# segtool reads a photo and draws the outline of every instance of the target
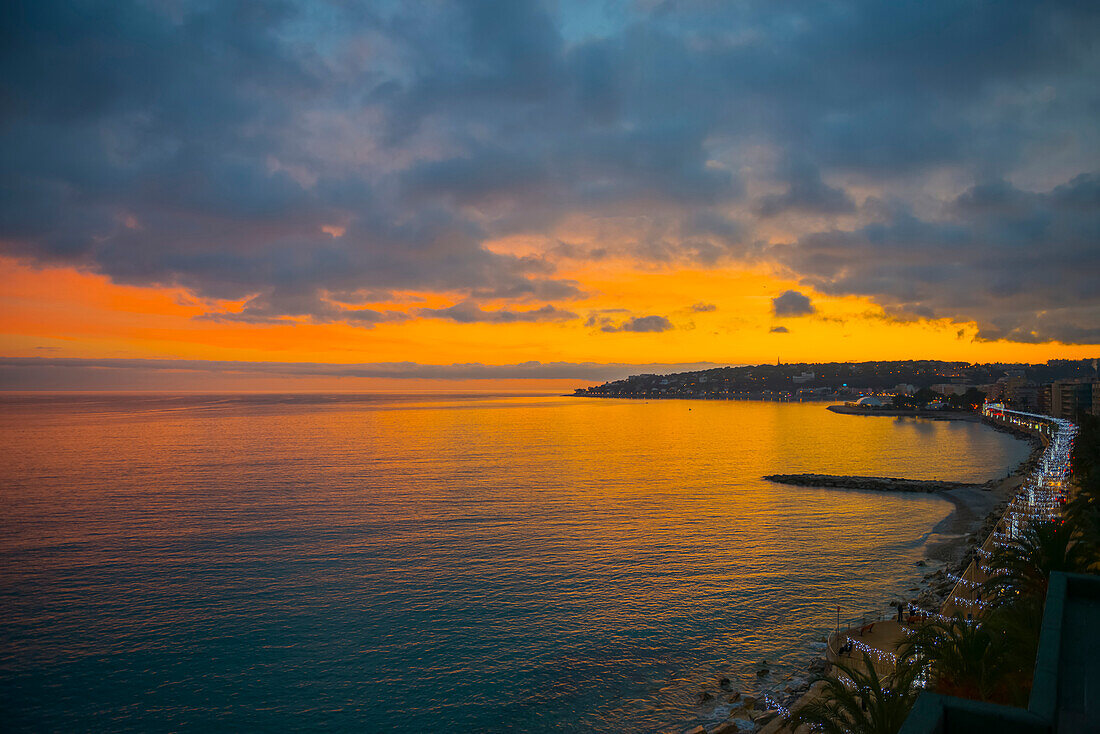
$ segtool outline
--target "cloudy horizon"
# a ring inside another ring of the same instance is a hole
[[[737,363],[917,357],[1017,361],[1093,356],[1100,341],[1100,94],[1100,7],[1078,3],[840,3],[556,2],[312,3],[128,1],[11,3],[3,11],[0,238],[5,356],[246,361],[472,363]]]

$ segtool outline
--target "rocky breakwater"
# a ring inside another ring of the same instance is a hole
[[[700,717],[707,722],[684,730],[671,730],[664,734],[734,734],[756,732],[764,727],[781,722],[792,704],[801,698],[811,687],[815,679],[824,674],[827,666],[825,658],[817,658],[809,667],[806,678],[789,674],[781,680],[775,678],[767,660],[757,663],[754,676],[757,681],[750,687],[755,693],[744,692],[728,677],[719,677],[717,686],[704,686],[696,696],[696,702],[700,709]],[[825,643],[818,643],[824,649]]]
[[[762,477],[766,480],[777,483],[798,486],[852,489],[875,491],[929,493],[944,492],[961,489],[990,489],[993,483],[975,484],[935,480],[922,480],[882,477],[815,474],[778,474]]]

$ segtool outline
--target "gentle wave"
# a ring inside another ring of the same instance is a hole
[[[321,729],[491,731],[655,730],[703,721],[722,712],[695,705],[695,693],[726,675],[745,691],[781,684],[814,654],[813,645],[836,619],[880,607],[918,582],[924,542],[951,506],[937,497],[779,487],[760,480],[766,473],[806,471],[985,481],[1026,457],[1027,445],[976,424],[839,417],[818,404],[597,401],[571,398],[418,396],[22,396],[0,399],[5,450],[0,462],[5,512],[0,520],[1,680],[9,728],[21,730]]]

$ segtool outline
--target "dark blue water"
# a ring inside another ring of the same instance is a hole
[[[2,516],[0,523],[0,679],[5,729],[15,731],[389,730],[488,731],[659,730],[723,715],[693,702],[700,688],[727,674],[746,692],[777,686],[803,666],[841,604],[845,615],[879,607],[914,583],[928,530],[951,510],[941,498],[778,487],[759,480],[766,473],[812,471],[980,481],[1002,473],[1027,455],[1027,446],[979,425],[838,416],[815,404],[596,401],[570,398],[410,398],[378,396],[13,396],[0,400]],[[773,672],[762,681],[753,674],[764,658]]]

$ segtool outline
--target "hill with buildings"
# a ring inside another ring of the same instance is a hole
[[[886,405],[911,407],[936,398],[957,405],[983,399],[1006,402],[1010,407],[1061,417],[1072,417],[1081,411],[1100,414],[1100,374],[1097,359],[1085,360],[1052,360],[1043,364],[998,363],[986,364],[924,360],[823,363],[803,363],[723,367],[665,375],[642,374],[574,391],[576,395],[590,397],[649,399],[673,398],[702,399],[849,400],[866,395],[880,395]]]

